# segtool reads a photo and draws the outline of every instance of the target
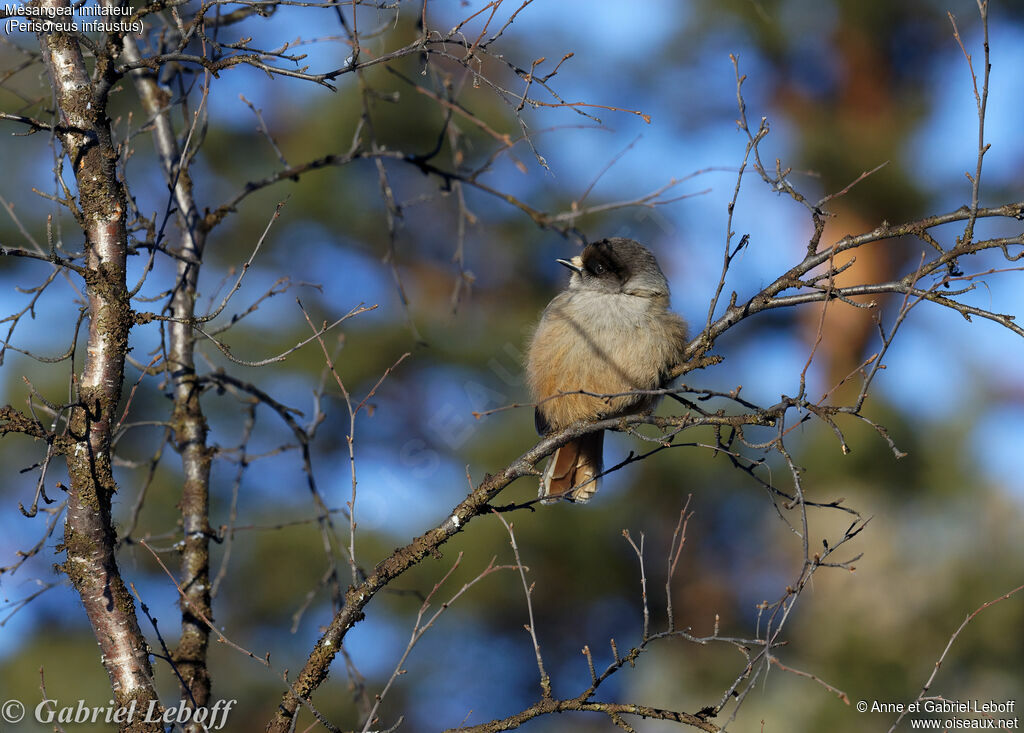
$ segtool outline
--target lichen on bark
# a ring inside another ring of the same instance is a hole
[[[117,490],[110,453],[111,432],[122,390],[129,332],[133,321],[126,281],[127,234],[125,193],[116,171],[116,157],[105,107],[105,97],[89,78],[78,39],[69,33],[39,31],[38,39],[55,94],[56,109],[61,123],[57,137],[64,152],[72,162],[78,193],[78,220],[85,236],[86,259],[83,272],[89,322],[85,360],[77,384],[76,403],[69,418],[69,440],[64,450],[70,482],[63,549],[67,557],[63,567],[79,595],[100,646],[101,659],[118,702],[137,701],[144,708],[157,699],[147,643],[139,627],[132,598],[120,574],[115,557],[116,535],[111,518],[111,498]],[[122,725],[122,731],[162,730],[160,724],[137,720]],[[42,8],[69,8],[68,0],[39,0]]]

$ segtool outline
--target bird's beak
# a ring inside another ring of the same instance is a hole
[[[572,257],[573,260],[557,259],[556,262],[572,270],[578,274],[582,272],[583,266],[582,260],[580,256]]]

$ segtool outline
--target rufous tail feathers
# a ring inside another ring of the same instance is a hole
[[[550,458],[541,480],[540,495],[544,503],[551,503],[567,494],[573,502],[586,503],[598,491],[603,459],[603,431],[597,431],[577,439],[559,448]]]

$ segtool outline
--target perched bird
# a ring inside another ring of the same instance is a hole
[[[588,245],[578,257],[556,261],[572,271],[567,288],[547,305],[528,347],[527,380],[536,404],[535,419],[540,434],[559,431],[578,421],[589,421],[653,410],[659,396],[632,392],[655,390],[667,385],[671,368],[681,362],[686,342],[686,325],[682,318],[669,310],[669,285],[653,254],[640,243],[624,238],[609,238]],[[603,431],[593,432],[562,446],[551,456],[541,479],[540,497],[553,499],[568,494],[573,501],[586,502],[597,490],[602,469]]]

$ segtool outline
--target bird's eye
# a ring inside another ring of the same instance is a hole
[[[605,268],[603,264],[599,263],[595,263],[592,268],[592,272],[596,275],[601,275],[605,272]]]

